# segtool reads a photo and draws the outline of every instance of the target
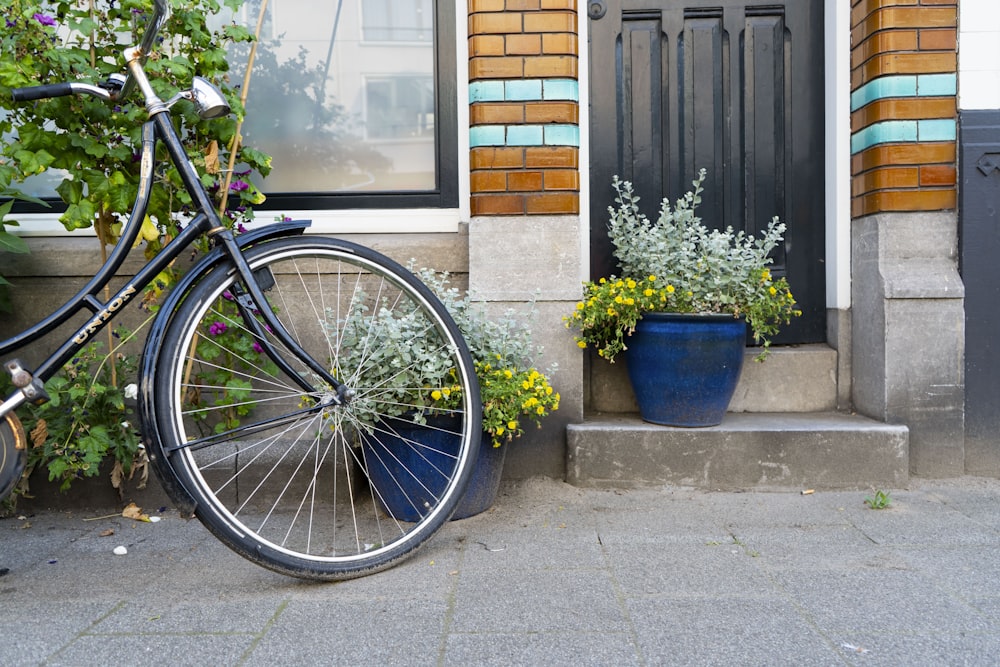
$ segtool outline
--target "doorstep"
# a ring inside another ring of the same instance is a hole
[[[818,489],[899,488],[909,480],[908,427],[887,424],[857,415],[837,412],[761,413],[728,413],[720,426],[701,428],[681,428],[661,426],[642,421],[637,414],[605,413],[587,415],[584,422],[567,426],[567,482],[582,487],[633,488],[669,484],[720,490],[757,489]]]

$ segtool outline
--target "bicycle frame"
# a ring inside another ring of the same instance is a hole
[[[268,307],[264,292],[243,255],[235,234],[223,225],[170,119],[169,105],[158,98],[150,85],[143,68],[146,42],[151,40],[144,38],[143,46],[126,49],[125,54],[129,74],[122,89],[123,94],[134,84],[142,92],[150,119],[142,127],[141,171],[137,199],[118,242],[104,264],[78,293],[45,319],[14,337],[0,342],[0,357],[37,341],[81,312],[89,309],[91,317],[80,327],[30,375],[29,390],[22,379],[21,388],[0,405],[0,418],[36,396],[45,401],[43,384],[53,376],[102,330],[200,236],[207,235],[239,274],[256,311],[284,345],[337,394],[331,399],[338,404],[343,401],[346,388],[332,376],[324,366],[304,352]],[[158,142],[165,145],[171,162],[177,167],[186,190],[191,195],[196,213],[187,226],[106,302],[99,297],[121,267],[138,236],[147,211],[155,173],[155,151]],[[248,327],[272,359],[306,392],[316,392],[315,386],[297,373],[262,335],[264,327],[245,304],[240,304],[240,310]],[[58,94],[84,93],[114,100],[120,97],[102,88],[85,84],[54,84],[48,88]],[[146,37],[162,23],[165,4],[158,2]],[[17,367],[18,372],[28,372]]]

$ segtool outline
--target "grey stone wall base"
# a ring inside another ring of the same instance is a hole
[[[534,343],[543,346],[542,368],[557,363],[558,369],[552,377],[553,386],[561,395],[560,409],[545,419],[541,430],[529,425],[524,436],[509,444],[504,475],[508,478],[525,478],[541,475],[563,478],[565,471],[566,426],[583,421],[583,356],[563,322],[563,317],[571,312],[581,296],[585,263],[584,254],[586,232],[578,216],[503,216],[473,218],[469,225],[469,289],[474,298],[488,302],[491,310],[511,309],[531,325]]]
[[[852,226],[852,380],[853,402],[858,411],[881,421],[908,425],[910,432],[910,471],[913,475],[940,477],[962,475],[965,470],[964,433],[964,287],[957,268],[956,218],[954,212],[881,214],[855,220]]]
[[[837,489],[877,487],[899,488],[908,480],[908,432],[905,426],[883,424],[870,419],[838,413],[810,414],[730,414],[720,426],[696,429],[673,428],[644,423],[635,416],[595,415],[582,424],[569,426],[567,434],[568,457],[567,482],[584,487],[628,488],[672,484],[711,489]]]

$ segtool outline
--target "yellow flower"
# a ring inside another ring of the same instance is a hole
[[[655,275],[650,275],[648,278],[649,282],[655,282],[656,278]]]
[[[585,304],[581,301],[582,302],[578,302],[576,307],[578,311],[579,310],[583,310],[585,308]]]
[[[587,345],[586,341],[582,340],[577,340],[577,344],[580,349],[586,349]]]
[[[666,290],[668,293],[673,294],[675,291],[675,289],[673,285],[669,285],[669,283],[666,288]]]
[[[538,406],[535,412],[539,415],[543,415],[545,414],[545,410],[544,406]]]
[[[607,314],[610,316],[614,316],[616,314],[613,308],[609,307],[607,310]]]
[[[511,379],[513,375],[513,374],[509,369],[505,369],[503,372],[505,379]]]
[[[615,297],[614,302],[618,304],[622,304],[624,300],[623,297],[620,296],[620,295]]]
[[[507,423],[507,425],[508,429],[513,430],[514,430],[518,427],[518,423],[517,422],[512,420]]]
[[[773,286],[772,285],[769,289],[769,293],[773,296],[777,294],[777,289]]]
[[[625,300],[625,304],[630,306],[634,305],[635,301],[634,298],[629,297]]]
[[[497,426],[496,434],[497,436],[502,435],[505,431],[505,430],[503,426],[499,426],[498,428]]]
[[[643,293],[647,298],[653,296],[654,292],[654,290],[650,288],[647,288]]]
[[[761,278],[761,280],[765,282],[771,280],[771,275],[769,269],[765,268],[762,273]]]
[[[636,283],[633,279],[628,279],[627,283],[626,283],[628,288],[630,289],[634,289],[636,287]]]
[[[442,395],[441,391],[437,390],[434,390],[431,394],[432,399],[436,401],[441,399]]]

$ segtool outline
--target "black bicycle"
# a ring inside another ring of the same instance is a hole
[[[143,66],[168,11],[166,0],[157,0],[140,44],[125,50],[126,72],[98,85],[77,82],[41,85],[11,91],[16,102],[83,93],[120,104],[138,87],[149,116],[142,129],[140,187],[133,211],[106,263],[75,297],[31,329],[0,343],[0,358],[36,341],[81,312],[89,312],[88,320],[35,370],[14,359],[4,363],[17,390],[0,405],[0,499],[11,492],[25,467],[27,442],[15,410],[25,402],[45,402],[45,383],[195,241],[206,234],[213,246],[168,294],[155,319],[142,354],[138,399],[143,441],[154,470],[178,509],[193,514],[228,547],[260,565],[292,576],[315,579],[351,578],[385,569],[407,556],[429,539],[450,517],[465,488],[481,439],[481,404],[471,356],[453,320],[432,291],[403,266],[372,250],[346,241],[304,234],[308,221],[279,222],[238,236],[224,227],[170,120],[170,108],[183,99],[192,102],[203,119],[230,113],[224,97],[209,81],[195,76],[192,87],[164,103],[151,87]],[[121,266],[140,231],[151,192],[157,142],[165,146],[196,206],[185,229],[107,301],[99,297]],[[402,333],[415,352],[408,358],[386,358],[387,341]],[[419,379],[439,376],[443,368],[448,381],[443,390]]]

